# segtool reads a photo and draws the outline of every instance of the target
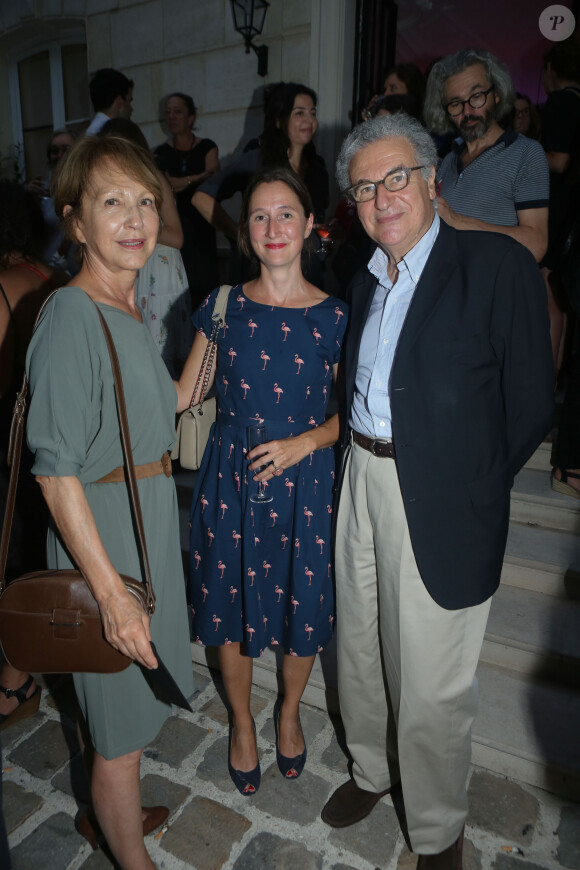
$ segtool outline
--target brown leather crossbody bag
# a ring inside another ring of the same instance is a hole
[[[81,572],[73,569],[51,570],[28,573],[6,584],[5,575],[19,472],[28,385],[24,376],[22,387],[16,399],[9,442],[8,461],[11,471],[0,545],[0,645],[9,664],[22,671],[37,673],[70,673],[75,672],[116,673],[128,668],[132,660],[115,649],[104,637],[98,604]],[[121,372],[115,346],[107,324],[96,305],[110,355],[125,468],[140,557],[146,583],[121,575],[127,591],[135,596],[147,614],[154,614],[155,598],[152,585],[137,483],[129,433]]]

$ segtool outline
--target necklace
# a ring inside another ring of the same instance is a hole
[[[186,176],[189,172],[188,165],[190,154],[194,147],[196,141],[196,137],[191,133],[191,143],[188,150],[182,152],[182,159],[180,171],[182,176]],[[175,138],[173,138],[173,147],[177,150],[181,150],[176,148],[175,142]]]

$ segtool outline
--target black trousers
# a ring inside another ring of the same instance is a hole
[[[571,469],[580,468],[580,349],[574,356],[570,377],[567,383],[565,397],[560,420],[556,452],[556,465],[562,469]]]

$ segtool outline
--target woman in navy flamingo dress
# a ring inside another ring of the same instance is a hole
[[[272,644],[284,647],[284,698],[276,716],[279,767],[286,777],[299,776],[306,754],[299,718],[299,703],[316,655],[332,638],[334,611],[330,542],[334,471],[334,447],[338,434],[338,415],[324,419],[346,325],[347,306],[307,282],[301,271],[301,252],[313,226],[309,196],[300,178],[288,169],[260,172],[246,191],[240,226],[240,247],[256,255],[261,265],[260,278],[230,290],[225,327],[219,330],[216,381],[219,414],[201,466],[191,509],[190,592],[195,640],[219,648],[220,666],[233,713],[230,772],[241,793],[252,794],[260,784],[256,745],[249,705],[253,660]],[[216,295],[215,289],[193,316],[198,335],[180,383],[180,408],[190,397],[185,386],[193,387],[211,328]],[[268,442],[248,453],[247,426],[264,422]],[[260,479],[272,501],[258,505],[249,499],[256,491]],[[266,469],[256,476],[256,468],[266,464]]]

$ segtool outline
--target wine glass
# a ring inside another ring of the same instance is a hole
[[[248,450],[251,451],[254,447],[267,442],[266,426],[262,425],[251,425],[247,427],[248,443]],[[271,502],[274,498],[266,493],[263,481],[258,481],[257,493],[250,495],[250,501],[259,504],[265,504]],[[267,463],[257,468],[252,470],[252,474],[258,474],[266,468]]]
[[[331,233],[331,229],[329,225],[325,224],[318,224],[315,229],[321,244],[321,251],[323,256],[325,257],[329,254],[333,247],[334,242]]]

